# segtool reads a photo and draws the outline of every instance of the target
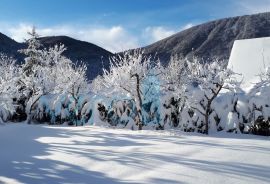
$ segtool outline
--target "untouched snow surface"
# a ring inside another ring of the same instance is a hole
[[[137,131],[119,130],[96,127],[64,127],[18,124],[8,124],[0,126],[0,183],[7,183],[16,184],[21,183],[34,184],[47,183],[52,184],[57,183],[62,184],[66,183],[83,184],[110,184],[133,183],[173,184],[196,183],[220,183],[224,184],[243,183],[270,183],[270,138],[248,135],[240,135],[221,133],[209,136],[197,134],[186,134],[173,131],[160,132],[154,131]]]
[[[239,74],[240,74],[244,75],[242,76],[239,75],[239,79],[243,79],[243,86],[246,87],[250,85],[250,83],[258,82],[260,78],[259,77],[258,75],[263,71],[264,71],[265,67],[270,65],[270,37],[265,37],[263,38],[248,39],[240,40],[236,40],[234,43],[231,53],[228,66],[230,68],[235,72]]]

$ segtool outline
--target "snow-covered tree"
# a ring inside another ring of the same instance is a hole
[[[222,89],[236,90],[240,83],[236,81],[235,76],[234,78],[235,73],[226,67],[225,62],[213,61],[215,62],[201,63],[196,59],[192,62],[188,62],[188,67],[190,71],[190,76],[191,86],[189,90],[189,99],[190,107],[202,116],[201,120],[204,124],[203,127],[205,133],[208,134],[209,128],[209,120],[210,116],[213,111],[212,103],[220,93]],[[211,127],[212,129],[216,129],[216,127]]]
[[[108,96],[109,96],[113,99],[121,97],[127,97],[131,99],[135,102],[136,110],[135,122],[139,130],[141,130],[144,124],[143,117],[143,104],[148,101],[151,101],[151,98],[156,97],[160,87],[160,82],[159,77],[162,73],[160,69],[161,67],[158,62],[154,63],[153,62],[150,57],[145,57],[141,51],[136,51],[132,53],[127,52],[122,55],[119,55],[111,59],[110,68],[109,70],[104,70],[104,74],[98,78],[98,82],[94,82],[94,90],[102,90],[98,92]]]
[[[22,67],[23,68],[23,72],[28,76],[29,75],[33,72],[32,67],[36,65],[42,65],[42,50],[39,48],[42,46],[39,40],[38,41],[39,36],[36,31],[35,27],[33,27],[31,32],[28,32],[30,38],[26,40],[27,48],[18,51],[26,56],[25,61],[25,62]]]
[[[189,69],[187,66],[187,60],[179,57],[177,55],[173,55],[175,56],[172,56],[168,65],[165,69],[164,75],[163,76],[165,83],[166,87],[164,90],[179,98],[185,98],[185,92],[187,85],[188,81]]]
[[[86,72],[87,68],[85,64],[74,65],[72,64],[65,64],[67,65],[63,65],[56,67],[56,74],[57,82],[56,91],[61,94],[63,94],[70,95],[73,101],[72,110],[74,111],[75,115],[75,125],[77,126],[79,122],[80,116],[80,112],[79,112],[82,107],[82,105],[79,100],[82,95],[90,93],[89,92],[89,87],[86,75]]]
[[[1,123],[14,113],[16,108],[14,103],[13,100],[18,97],[18,92],[17,85],[16,85],[18,81],[19,75],[20,70],[19,69],[15,64],[16,61],[12,58],[6,56],[2,54],[0,54],[0,123]]]
[[[264,71],[261,72],[260,77],[260,81],[253,86],[247,95],[248,95],[250,112],[249,121],[251,122],[250,127],[250,131],[257,134],[266,135],[270,135],[270,95],[269,97],[270,91],[270,66],[267,66]]]
[[[34,73],[26,77],[21,79],[21,83],[25,86],[25,88],[24,92],[27,97],[28,95],[28,101],[27,99],[26,104],[27,122],[30,123],[32,119],[32,112],[34,107],[36,103],[39,99],[41,97],[48,94],[54,90],[54,84],[51,82],[55,79],[52,76],[48,67],[36,66],[32,66],[32,67],[31,71]]]
[[[85,91],[87,84],[85,72],[86,72],[86,68],[84,65],[76,66],[68,59],[62,55],[66,49],[64,45],[56,45],[48,49],[40,47],[41,45],[38,39],[38,35],[33,27],[33,31],[28,34],[32,37],[28,40],[27,39],[28,48],[20,51],[26,55],[25,62],[22,66],[22,73],[20,81],[20,87],[22,95],[26,100],[26,106],[27,122],[30,123],[32,119],[36,112],[33,112],[37,105],[37,103],[42,96],[51,94],[66,95],[70,95],[74,101],[74,105],[73,109],[77,117],[79,95],[80,95]]]
[[[175,127],[179,125],[179,122],[181,118],[179,114],[181,110],[184,106],[186,99],[186,95],[185,91],[188,83],[188,77],[189,71],[187,65],[187,60],[177,56],[178,55],[173,55],[175,56],[172,56],[168,65],[165,69],[164,71],[165,71],[163,75],[162,74],[163,80],[163,94],[164,92],[163,99],[163,119],[165,125],[166,123],[171,125],[168,127]]]

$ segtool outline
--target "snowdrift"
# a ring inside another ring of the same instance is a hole
[[[270,64],[270,37],[265,37],[263,38],[250,39],[240,40],[236,40],[234,43],[231,53],[228,66],[230,68],[235,72],[243,75],[238,77],[241,78],[243,77],[243,86],[247,86],[251,84],[251,83],[258,82],[260,78],[259,77],[258,75],[264,70],[266,66]]]

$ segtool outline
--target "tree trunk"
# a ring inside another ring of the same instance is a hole
[[[46,93],[45,93],[41,95],[38,95],[34,102],[31,104],[29,111],[27,114],[27,118],[26,122],[29,124],[31,124],[32,118],[32,113],[33,107],[37,101],[41,98],[41,96],[48,94]]]
[[[213,95],[210,99],[206,97],[207,101],[208,100],[206,108],[205,119],[206,127],[205,125],[206,129],[206,133],[208,136],[209,130],[209,118],[211,111],[211,105],[213,101],[218,95],[222,88],[222,85],[219,85],[217,89],[217,92],[212,91],[213,93]]]
[[[136,77],[136,89],[137,95],[139,102],[139,107],[137,107],[138,115],[137,113],[138,119],[138,129],[141,130],[142,130],[143,123],[142,120],[142,100],[140,92],[140,81],[139,76],[137,73],[133,75]]]
[[[4,122],[1,116],[0,119],[0,125],[3,124],[4,124]]]
[[[78,122],[80,118],[79,117],[79,112],[78,103],[78,99],[77,98],[73,98],[75,99],[75,110],[74,108],[75,112],[75,119],[76,123],[75,121],[75,126],[78,126]]]
[[[208,136],[209,124],[209,109],[206,110],[205,119],[205,124],[206,122],[205,131]],[[208,107],[207,106],[207,108],[208,108]]]

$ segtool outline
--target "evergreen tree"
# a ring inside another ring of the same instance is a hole
[[[35,27],[33,27],[31,32],[28,32],[28,33],[30,37],[27,41],[26,39],[26,43],[28,47],[25,49],[19,50],[19,52],[24,54],[26,56],[25,60],[25,64],[22,67],[23,71],[26,76],[28,76],[33,73],[33,71],[32,69],[34,65],[42,65],[42,59],[41,61],[42,55],[42,50],[39,48],[42,46],[39,40],[38,41],[39,36],[36,31]]]

